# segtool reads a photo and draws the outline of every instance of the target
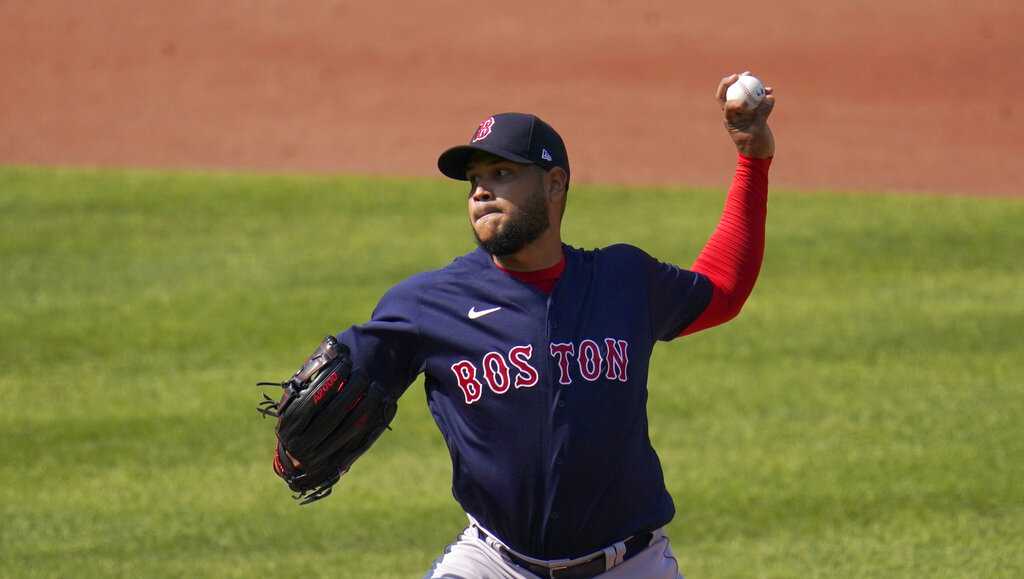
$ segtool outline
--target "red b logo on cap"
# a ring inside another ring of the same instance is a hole
[[[481,122],[471,142],[471,144],[484,139],[491,134],[491,130],[495,122],[494,117],[490,117],[482,122]]]

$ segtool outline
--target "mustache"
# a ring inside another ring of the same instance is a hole
[[[475,227],[471,227],[477,245],[492,255],[502,257],[515,254],[540,237],[551,226],[545,199],[542,195],[535,195],[520,209],[508,212],[501,212],[507,216],[496,232],[488,240],[482,240]],[[482,211],[479,216],[474,217],[473,223],[481,217],[494,211]]]

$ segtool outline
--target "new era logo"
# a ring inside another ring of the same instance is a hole
[[[550,162],[552,161],[552,157],[548,150],[546,148],[542,148],[542,152],[541,157],[542,159]]]

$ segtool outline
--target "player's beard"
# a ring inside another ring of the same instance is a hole
[[[474,228],[473,232],[479,246],[492,255],[500,257],[513,255],[537,239],[548,229],[550,222],[545,197],[542,191],[537,191],[530,196],[522,207],[514,213],[507,214],[503,224],[489,240],[482,241]]]

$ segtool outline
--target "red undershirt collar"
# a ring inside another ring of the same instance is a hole
[[[550,294],[565,268],[566,264],[566,260],[563,254],[561,260],[554,265],[543,269],[531,271],[515,271],[507,269],[492,261],[497,268],[518,280],[534,287],[546,294]]]

